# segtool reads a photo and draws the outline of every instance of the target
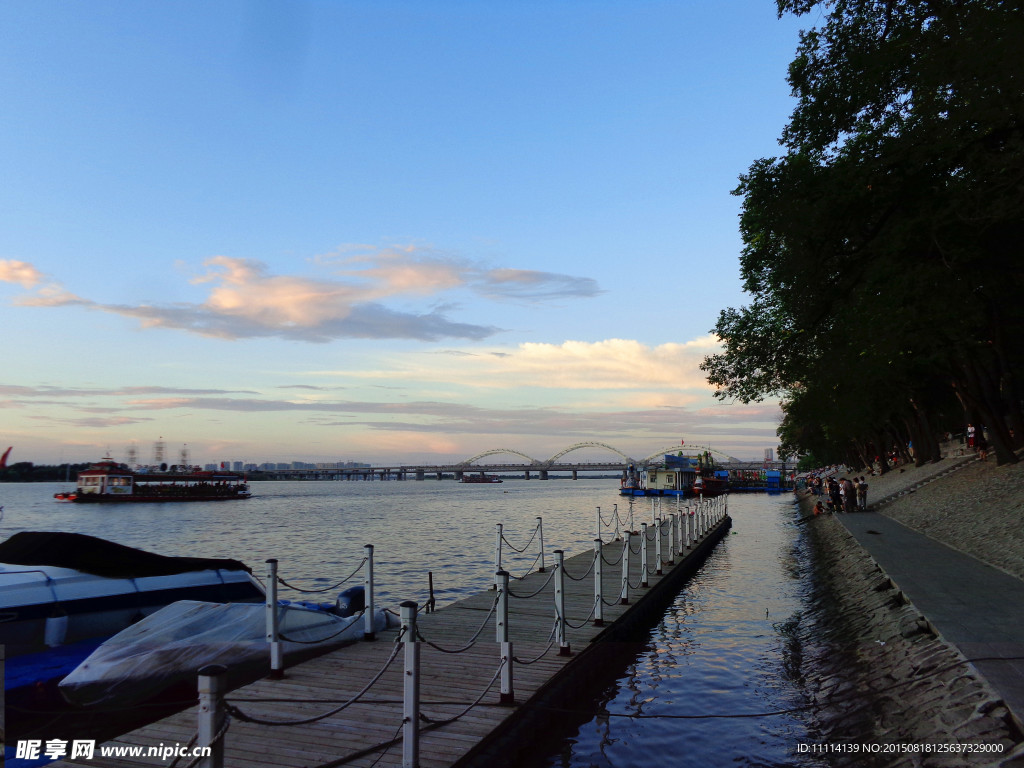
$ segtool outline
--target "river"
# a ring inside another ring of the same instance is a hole
[[[801,612],[810,571],[806,546],[789,495],[740,494],[729,498],[734,527],[647,635],[623,650],[620,667],[610,670],[603,689],[560,718],[544,739],[538,739],[529,760],[532,766],[603,767],[643,765],[817,766],[818,759],[797,753],[797,744],[812,741],[813,727],[798,710],[805,703],[800,678],[800,650],[791,631]],[[254,497],[247,501],[121,505],[58,504],[52,497],[59,484],[0,484],[0,539],[22,530],[63,530],[91,534],[163,554],[238,558],[262,573],[266,558],[278,558],[283,578],[310,586],[336,582],[360,564],[365,544],[374,544],[378,602],[388,607],[409,599],[421,604],[427,598],[427,573],[432,571],[438,607],[491,586],[495,524],[502,523],[507,540],[526,543],[541,516],[547,552],[562,548],[569,555],[592,547],[598,506],[607,516],[616,504],[622,517],[628,514],[629,500],[619,497],[615,480],[509,480],[499,485],[460,485],[450,481],[269,482],[253,484]],[[506,556],[502,565],[514,574],[534,560]],[[633,509],[638,521],[650,518],[650,500],[638,499]]]

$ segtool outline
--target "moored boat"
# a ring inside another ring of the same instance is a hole
[[[265,674],[269,660],[269,648],[266,638],[266,609],[264,605],[218,604],[182,600],[164,608],[103,643],[60,683],[59,690],[66,700],[80,706],[124,707],[178,692],[185,694],[193,692],[198,671],[209,664],[222,664],[229,669],[229,687]],[[284,661],[290,662],[360,640],[364,636],[365,620],[362,614],[341,615],[333,608],[293,604],[279,604],[278,615]],[[398,622],[387,612],[378,608],[374,616],[374,629],[378,632]]]
[[[57,501],[73,501],[77,503],[103,503],[214,501],[248,499],[251,493],[243,475],[225,471],[203,471],[187,468],[166,472],[150,472],[136,471],[108,457],[78,473],[77,487],[74,491],[55,494]]]
[[[0,644],[5,645],[8,658],[93,638],[107,638],[141,618],[176,600],[190,599],[230,602],[264,600],[263,590],[244,564],[236,560],[183,557],[166,557],[83,534],[60,532],[19,532],[0,544]]]
[[[484,484],[503,483],[502,479],[494,475],[486,475],[482,472],[476,475],[465,474],[459,482],[471,484]]]
[[[717,496],[729,490],[728,473],[724,471],[716,471],[709,452],[695,457],[681,455],[666,454],[661,465],[638,468],[630,464],[621,483],[620,494],[630,496],[662,496],[703,497]]]

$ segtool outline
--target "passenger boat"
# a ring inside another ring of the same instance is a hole
[[[620,494],[630,496],[656,496],[709,497],[725,493],[729,490],[728,471],[715,471],[709,452],[695,458],[681,455],[665,454],[662,465],[639,468],[629,465],[621,483]]]
[[[471,484],[484,484],[503,483],[502,479],[493,475],[486,475],[482,472],[476,475],[465,474],[459,482]]]
[[[189,469],[166,472],[152,472],[136,471],[107,457],[78,473],[77,488],[73,491],[54,494],[55,500],[79,503],[103,503],[214,501],[245,499],[252,495],[243,475],[224,471],[202,471]]]

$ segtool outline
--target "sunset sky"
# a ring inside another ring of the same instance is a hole
[[[0,48],[0,211],[0,316],[2,335],[0,451],[13,444],[10,461],[49,463],[123,457],[133,442],[144,460],[159,437],[173,456],[186,443],[193,461],[455,461],[492,448],[510,448],[543,459],[577,442],[601,441],[638,458],[684,440],[747,459],[776,445],[777,404],[719,403],[697,366],[716,346],[710,332],[721,309],[745,303],[738,274],[737,178],[756,158],[780,153],[777,139],[793,106],[784,77],[806,19],[777,19],[774,0],[536,0],[107,3],[36,1],[0,4],[4,43]]]

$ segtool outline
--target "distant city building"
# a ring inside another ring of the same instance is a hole
[[[204,470],[207,471],[216,471],[218,468],[216,464],[209,463],[204,465]]]
[[[232,461],[232,467],[233,471],[244,471],[244,466],[242,461]]]

